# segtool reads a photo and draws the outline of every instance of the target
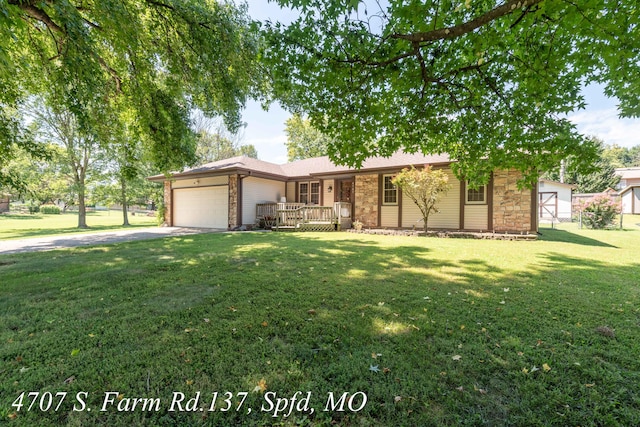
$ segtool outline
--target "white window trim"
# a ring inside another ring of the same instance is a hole
[[[385,206],[397,206],[399,201],[399,191],[398,187],[394,185],[394,186],[396,193],[396,201],[394,202],[385,202],[385,178],[388,177],[394,178],[395,174],[386,174],[382,175],[382,205]]]
[[[320,205],[322,191],[323,191],[322,187],[319,181],[302,181],[298,183],[298,200],[301,200],[302,194],[300,188],[302,184],[307,184],[307,196],[308,200],[306,204],[311,205],[311,204],[315,205],[315,203],[311,203],[312,198],[312,194],[317,194],[318,198],[318,202],[317,205]],[[312,193],[312,184],[318,184],[318,193]]]
[[[483,201],[471,201],[468,199],[469,195],[469,189],[468,181],[465,186],[465,204],[468,205],[486,205],[488,204],[487,199],[487,188],[488,186],[486,184],[481,186],[483,190]]]

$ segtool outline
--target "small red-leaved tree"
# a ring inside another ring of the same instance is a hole
[[[448,181],[448,175],[442,170],[438,169],[434,170],[428,164],[422,169],[417,169],[411,165],[411,169],[405,168],[393,178],[392,183],[397,186],[402,190],[402,194],[410,198],[419,208],[423,216],[425,233],[427,230],[429,214],[439,212],[437,204],[450,188]]]

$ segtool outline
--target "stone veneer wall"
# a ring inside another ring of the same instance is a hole
[[[355,198],[354,219],[362,222],[365,227],[375,227],[379,226],[378,222],[379,196],[379,186],[377,173],[370,175],[356,175],[355,180]]]
[[[535,231],[532,215],[532,191],[527,189],[519,190],[517,184],[518,179],[522,176],[520,172],[515,170],[500,170],[493,173],[493,230],[497,232],[524,232]]]
[[[164,219],[164,225],[169,226],[173,226],[172,217],[172,196],[171,181],[165,179],[164,184],[164,196],[163,194],[165,208]]]
[[[229,194],[228,209],[229,229],[240,225],[238,221],[238,186],[239,180],[238,175],[229,175]]]

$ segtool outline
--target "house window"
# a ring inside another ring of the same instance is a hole
[[[479,186],[478,188],[470,188],[467,183],[466,200],[466,204],[486,204],[486,185]]]
[[[396,186],[392,182],[394,175],[383,175],[383,205],[396,205],[398,202],[398,191]]]
[[[320,202],[320,184],[317,182],[314,182],[310,183],[311,190],[310,195],[310,203],[313,204],[319,204]]]
[[[299,202],[306,204],[319,204],[320,198],[320,186],[319,182],[306,182],[302,183],[299,183]]]

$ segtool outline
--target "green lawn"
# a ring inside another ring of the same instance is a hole
[[[544,229],[540,240],[532,242],[448,239],[362,235],[347,233],[230,233],[197,235],[42,253],[0,256],[0,417],[11,425],[189,426],[196,425],[486,426],[640,426],[640,238],[639,217],[625,217],[626,230],[593,231],[566,224],[555,230]],[[331,392],[336,398],[333,406],[326,407]],[[288,418],[289,402],[297,399]],[[337,399],[348,393],[341,406]]]
[[[87,224],[90,229],[82,230],[77,228],[78,220],[77,212],[73,212],[57,215],[33,214],[6,214],[0,215],[0,240],[47,236],[61,234],[81,233],[122,229],[123,217],[121,211],[98,211],[87,213]],[[158,224],[156,218],[140,214],[136,215],[129,214],[128,218],[131,227],[153,226]]]

